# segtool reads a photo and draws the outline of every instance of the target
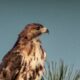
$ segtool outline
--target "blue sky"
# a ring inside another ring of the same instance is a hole
[[[0,61],[4,55],[11,49],[17,38],[19,33],[24,27],[26,24],[34,22],[40,23],[47,27],[49,29],[50,33],[49,35],[45,34],[46,35],[41,36],[42,44],[47,53],[47,57],[49,60],[58,61],[61,59],[63,59],[65,63],[70,65],[74,64],[75,69],[80,67],[80,33],[80,1],[78,0],[33,0],[35,1],[29,0],[0,0]]]

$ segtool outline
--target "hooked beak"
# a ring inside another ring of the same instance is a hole
[[[47,28],[46,33],[50,34],[49,33],[49,30]]]
[[[49,35],[49,30],[46,28],[44,27],[40,29],[41,31],[41,33],[48,33]]]

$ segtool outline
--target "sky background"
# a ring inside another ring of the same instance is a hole
[[[17,39],[19,32],[23,29],[26,24],[34,22],[43,24],[45,26],[49,29],[50,33],[49,35],[45,34],[46,35],[41,36],[42,44],[47,53],[47,59],[55,61],[60,61],[60,59],[63,59],[65,63],[69,65],[73,65],[74,63],[74,67],[77,69],[80,68],[80,1],[78,0],[0,0],[0,61],[4,55],[10,50]]]

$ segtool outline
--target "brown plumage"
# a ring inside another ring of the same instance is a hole
[[[26,25],[26,26],[22,32],[20,33],[16,42],[12,49],[4,56],[0,65],[0,80],[41,80],[42,77],[44,72],[44,64],[46,56],[46,54],[44,50],[41,45],[41,42],[38,37],[43,33],[47,33],[48,31],[48,29],[46,28],[44,28],[44,26],[40,24],[34,23],[33,23]]]

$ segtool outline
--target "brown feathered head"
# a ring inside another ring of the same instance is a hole
[[[20,38],[25,38],[29,40],[30,40],[37,37],[43,33],[48,33],[49,32],[47,28],[46,29],[43,25],[36,23],[33,23],[26,25],[24,29],[19,35]]]

